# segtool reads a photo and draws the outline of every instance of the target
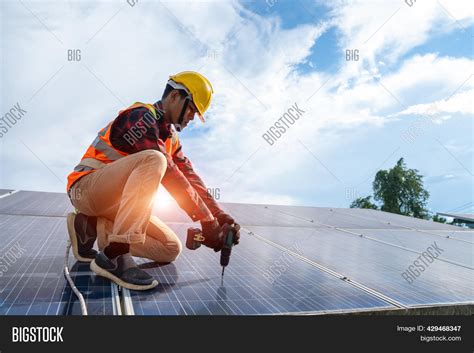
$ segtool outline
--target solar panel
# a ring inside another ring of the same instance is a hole
[[[457,231],[446,231],[430,230],[430,233],[449,238],[455,239],[474,244],[474,231],[463,230]]]
[[[286,225],[293,226],[294,221],[302,221],[305,223],[301,226],[321,227],[330,226],[328,227],[351,228],[365,228],[369,229],[384,228],[402,229],[402,227],[392,224],[385,224],[376,221],[376,218],[372,217],[368,218],[358,217],[348,212],[342,212],[343,209],[334,208],[312,207],[291,206],[269,205],[251,205],[251,207],[244,205],[248,212],[252,212],[254,216],[258,218],[264,207],[269,216],[267,217],[285,217],[287,220]],[[253,225],[267,225],[274,226],[278,224],[269,223],[264,224],[254,222]],[[235,213],[235,204],[229,204],[229,210]]]
[[[8,189],[0,189],[0,196],[3,195],[10,193],[10,192],[14,190]]]
[[[409,283],[402,277],[402,273],[418,258],[418,254],[352,234],[337,230],[324,230],[318,229],[268,227],[248,226],[250,230],[285,247],[290,247],[298,244],[304,250],[303,255],[307,258],[342,274],[407,306],[423,305],[458,302],[472,302],[474,298],[474,279],[472,270],[441,261],[435,261],[413,282]],[[427,247],[431,243],[426,242]]]
[[[81,314],[80,306],[62,274],[67,238],[65,218],[12,215],[0,215],[1,262],[0,291],[0,314],[7,315],[34,315]],[[71,268],[71,276],[75,281],[78,288],[84,294],[90,314],[112,314],[112,305],[110,299],[110,283],[94,276],[90,276],[88,264],[81,265],[77,264]]]
[[[345,209],[340,212],[348,213],[352,213],[359,217],[363,217],[370,220],[374,222],[389,223],[393,226],[425,230],[443,230],[452,231],[459,230],[459,227],[454,226],[436,222],[424,220],[412,217],[405,216],[377,210],[365,209]]]
[[[160,285],[152,291],[131,293],[136,315],[261,314],[311,313],[370,310],[474,302],[474,284],[472,250],[474,232],[451,226],[373,210],[220,203],[243,226],[241,242],[234,250],[222,283],[219,255],[204,247],[195,251],[185,249],[178,259],[170,264],[156,264],[144,259],[137,259],[140,265],[160,281]],[[21,249],[21,254],[5,267],[5,263],[0,261],[0,314],[80,314],[80,304],[62,274],[67,236],[65,215],[73,209],[65,194],[40,192],[20,191],[0,198],[0,260],[15,249]],[[76,263],[71,269],[71,274],[78,288],[84,295],[90,314],[110,314],[114,312],[110,282],[94,275],[87,264]],[[157,204],[154,212],[176,232],[184,244],[187,228],[199,224],[190,224],[187,215],[173,202],[167,205]],[[444,252],[411,284],[404,280],[402,274],[434,240]]]
[[[69,201],[68,196],[64,193],[37,192],[29,191],[20,191],[8,196],[0,199],[0,214],[32,215],[39,216],[65,216],[74,209]]]
[[[421,253],[426,250],[429,246],[435,242],[438,247],[443,250],[438,259],[474,269],[474,244],[467,244],[452,238],[448,238],[433,234],[429,231],[422,231],[424,232],[406,230],[402,231],[398,230],[363,230],[359,232],[368,238],[379,240],[397,246],[415,251]]]
[[[233,204],[221,203],[222,208],[229,210],[235,219],[237,219],[241,224],[252,225],[284,226],[301,227],[319,226],[324,227],[313,223],[308,223],[308,220],[281,213],[275,212],[263,205],[241,204]]]
[[[174,263],[150,268],[151,272],[160,282],[156,290],[149,292],[132,292],[135,314],[166,315],[227,314],[236,315],[275,314],[305,312],[323,312],[349,309],[353,310],[372,308],[395,308],[388,303],[322,271],[294,258],[275,248],[243,233],[242,243],[234,248],[229,265],[226,269],[224,279],[221,284],[221,268],[219,262],[219,256],[210,249],[202,247],[193,251],[186,249]],[[193,224],[174,224],[170,226],[184,242],[186,229]],[[280,275],[276,275],[277,262],[286,263],[288,267],[281,266]]]

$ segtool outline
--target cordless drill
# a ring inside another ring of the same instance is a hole
[[[229,264],[232,248],[234,244],[234,240],[236,235],[236,231],[233,225],[224,224],[222,228],[223,236],[223,241],[220,258],[220,264],[222,267],[222,277],[224,274],[225,267]],[[202,231],[198,228],[189,228],[187,232],[186,247],[191,250],[194,250],[200,247],[205,238],[202,234]]]

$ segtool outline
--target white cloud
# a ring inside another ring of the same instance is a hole
[[[341,47],[345,49],[359,49],[363,58],[371,65],[375,64],[377,58],[387,62],[394,63],[403,54],[412,48],[423,43],[434,33],[449,32],[460,28],[463,29],[474,22],[474,10],[469,1],[464,0],[446,1],[417,1],[410,7],[403,1],[398,0],[346,1],[331,1],[332,10],[336,18],[335,22],[344,35],[341,39]]]
[[[457,113],[469,115],[471,118],[474,117],[474,89],[470,89],[455,94],[450,97],[432,102],[428,104],[419,104],[413,105],[404,110],[393,115],[393,116],[408,115],[422,115],[437,120],[435,119],[447,120],[448,116],[442,116],[443,113]]]
[[[390,65],[411,48],[425,41],[436,30],[455,30],[456,25],[439,7],[421,2],[410,8],[401,1],[391,2],[335,2],[332,18],[317,24],[283,28],[278,17],[263,17],[250,12],[237,2],[171,2],[159,3],[140,1],[133,7],[120,2],[103,2],[88,6],[77,3],[27,3],[33,12],[62,40],[63,45],[17,2],[8,2],[2,15],[8,29],[3,35],[4,64],[8,71],[3,71],[2,111],[17,101],[27,102],[38,89],[47,83],[26,107],[29,114],[2,139],[0,185],[25,189],[36,189],[40,178],[42,188],[63,191],[65,177],[78,161],[98,130],[114,117],[119,109],[137,100],[152,102],[159,98],[169,74],[188,69],[199,70],[212,81],[216,94],[205,127],[196,122],[183,137],[184,149],[208,184],[222,189],[222,200],[229,201],[297,204],[301,198],[294,193],[329,193],[328,185],[341,187],[331,174],[334,164],[344,165],[344,161],[331,161],[332,152],[340,147],[340,130],[357,133],[357,128],[372,126],[381,129],[393,117],[414,113],[433,102],[439,102],[443,112],[453,116],[467,109],[473,83],[468,81],[457,94],[447,99],[474,69],[472,59],[441,57],[432,54],[412,57],[389,73],[381,74],[378,67]],[[307,59],[316,40],[334,23],[342,30],[341,48],[361,48],[361,55],[368,59],[359,63],[348,62],[339,73],[299,72],[294,67]],[[306,112],[272,148],[260,137],[295,101]],[[463,25],[470,23],[473,11],[450,3],[451,10]],[[64,182],[60,188],[55,177],[18,141],[20,137]],[[67,62],[67,49],[82,49],[82,62]],[[364,42],[398,7],[403,6],[401,10],[362,47]],[[379,78],[385,87],[409,108],[401,107],[373,77]],[[334,172],[341,179],[350,181],[350,176]],[[54,73],[64,65],[63,69],[48,82]],[[307,151],[297,140],[301,140],[311,152]]]

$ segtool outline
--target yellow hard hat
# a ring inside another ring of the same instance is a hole
[[[199,73],[192,71],[184,71],[171,76],[168,82],[173,88],[180,89],[184,88],[191,96],[192,100],[198,111],[199,118],[204,122],[204,114],[210,105],[213,92],[212,86],[208,79]]]

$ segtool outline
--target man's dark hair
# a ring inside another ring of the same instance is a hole
[[[174,89],[171,85],[167,84],[164,91],[162,96],[162,100],[164,100],[170,93]],[[182,99],[183,97],[183,99],[188,95],[187,92],[184,90],[178,89],[179,92]]]

